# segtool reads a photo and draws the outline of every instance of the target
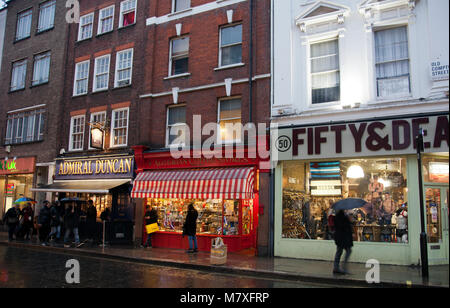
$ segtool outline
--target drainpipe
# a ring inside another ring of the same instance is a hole
[[[252,110],[253,100],[253,79],[252,81],[253,75],[253,21],[254,23],[253,16],[253,8],[254,0],[250,0],[249,4],[250,6],[249,10],[250,18],[250,36],[249,57],[249,123],[253,123],[253,114]]]

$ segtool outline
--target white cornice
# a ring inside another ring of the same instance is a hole
[[[336,22],[339,24],[343,24],[346,18],[350,12],[350,8],[343,6],[337,5],[330,2],[324,1],[319,1],[312,7],[295,18],[295,22],[298,27],[299,25],[301,32],[306,32],[308,26],[316,24],[324,23],[329,22]],[[336,11],[332,12],[310,17],[306,17],[320,7],[325,7],[330,8]]]

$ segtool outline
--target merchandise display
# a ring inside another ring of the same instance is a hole
[[[282,237],[293,239],[326,240],[334,240],[332,219],[335,214],[333,206],[339,200],[349,198],[356,198],[363,199],[367,202],[363,207],[347,210],[346,213],[354,225],[354,241],[388,242],[393,243],[400,242],[397,238],[397,225],[396,218],[398,208],[407,208],[406,160],[402,158],[382,159],[357,159],[318,163],[294,161],[283,163],[283,180]],[[355,173],[356,165],[362,172]]]

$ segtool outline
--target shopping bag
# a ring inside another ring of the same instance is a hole
[[[223,239],[218,237],[218,238],[213,239],[211,247],[210,263],[216,265],[222,265],[226,264],[227,260],[227,246],[224,244]]]
[[[159,228],[157,223],[152,223],[154,224],[146,225],[146,230],[147,234],[149,234],[159,231]]]

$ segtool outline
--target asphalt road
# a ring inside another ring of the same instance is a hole
[[[144,288],[246,288],[317,288],[330,286],[302,282],[275,280],[214,273],[200,271],[133,263],[92,257],[71,255],[49,251],[15,247],[0,246],[0,288]],[[79,264],[79,272],[75,271]]]

